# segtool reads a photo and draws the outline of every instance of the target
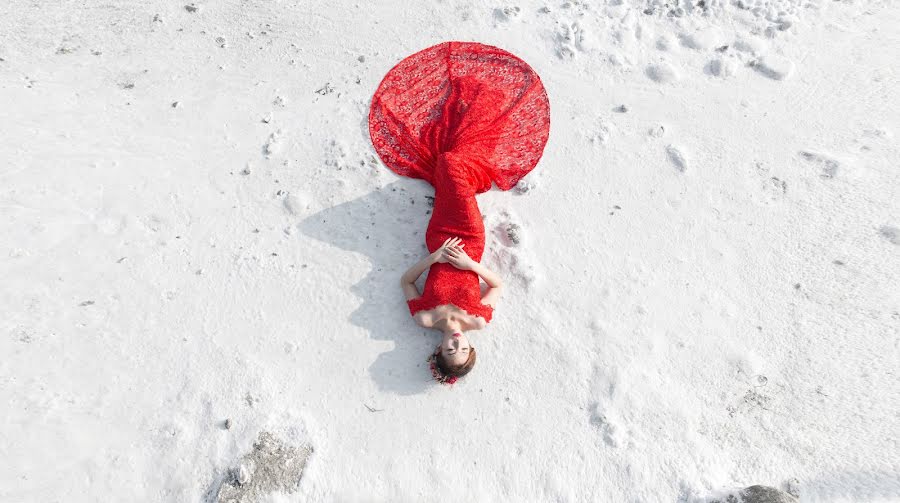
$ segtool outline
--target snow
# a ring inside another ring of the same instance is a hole
[[[312,451],[295,491],[274,490],[266,501],[606,501],[699,503],[759,483],[799,494],[800,502],[900,502],[900,397],[896,369],[900,356],[900,221],[897,76],[899,7],[890,1],[773,0],[497,2],[384,2],[249,0],[238,2],[7,2],[0,9],[0,402],[1,501],[217,501],[216,492],[265,431],[292,452]],[[423,255],[431,186],[395,176],[377,159],[367,133],[368,103],[379,81],[404,56],[446,40],[477,41],[506,49],[530,63],[546,85],[552,111],[550,139],[539,166],[513,190],[478,195],[489,237],[483,261],[509,284],[488,328],[472,334],[479,364],[450,390],[432,383],[425,359],[440,334],[414,325],[396,279]]]

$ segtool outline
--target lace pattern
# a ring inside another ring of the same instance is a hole
[[[450,41],[437,44],[406,57],[386,74],[375,93],[370,107],[369,128],[374,147],[385,165],[399,175],[430,181],[440,153],[454,151],[485,172],[500,189],[508,190],[537,165],[549,136],[550,112],[547,93],[538,75],[523,60],[500,48],[475,42]]]

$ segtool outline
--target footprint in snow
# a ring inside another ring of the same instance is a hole
[[[662,84],[678,81],[680,76],[673,66],[666,62],[661,62],[659,63],[648,66],[645,71],[646,76],[655,82]]]
[[[799,154],[805,161],[814,165],[820,170],[820,177],[824,179],[833,179],[837,174],[841,167],[841,163],[837,160],[825,154],[809,151],[800,151]]]
[[[879,228],[879,233],[883,238],[887,240],[891,243],[895,245],[900,245],[900,228],[893,226],[889,225],[885,225]]]
[[[670,161],[677,170],[682,173],[686,171],[688,166],[688,160],[683,148],[673,145],[668,145],[666,148],[667,155]]]
[[[749,62],[748,65],[763,75],[771,79],[780,81],[788,78],[793,74],[795,67],[794,63],[790,60],[781,56],[769,54]]]
[[[525,227],[516,215],[504,208],[497,212],[492,212],[485,215],[485,227],[490,230],[491,242],[486,244],[485,251],[489,253],[487,260],[499,270],[506,271],[510,277],[529,289],[541,280],[543,272],[539,270],[525,245],[527,238]],[[484,256],[482,261],[486,261]]]
[[[592,34],[585,29],[578,21],[571,22],[565,21],[557,21],[558,25],[555,40],[555,47],[557,56],[564,60],[574,59],[578,53],[583,53],[590,52],[595,46],[595,42]]]

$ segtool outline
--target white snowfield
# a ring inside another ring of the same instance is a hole
[[[900,3],[888,1],[781,0],[427,1],[222,0],[218,1],[3,0],[0,11],[0,503],[271,501],[336,502],[709,502],[750,485],[771,486],[804,502],[900,502],[900,100]],[[397,281],[423,255],[432,189],[426,182],[395,176],[376,156],[366,128],[369,102],[380,80],[402,57],[447,40],[476,41],[504,48],[527,61],[543,79],[552,107],[551,136],[539,165],[513,190],[478,195],[489,235],[483,262],[508,284],[488,328],[470,335],[479,357],[474,370],[451,389],[432,383],[425,359],[441,335],[413,323]]]

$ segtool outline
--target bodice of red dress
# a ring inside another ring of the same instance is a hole
[[[505,50],[481,43],[452,41],[432,46],[406,57],[387,73],[373,96],[369,114],[369,130],[375,149],[384,164],[398,175],[425,180],[435,188],[434,208],[426,233],[426,246],[433,253],[449,237],[460,237],[465,245],[463,249],[474,261],[480,262],[485,242],[484,226],[475,195],[490,190],[493,183],[503,190],[509,190],[537,165],[549,136],[550,114],[548,97],[540,78],[527,63]],[[436,263],[430,267],[422,296],[408,301],[411,314],[443,304],[452,304],[489,322],[494,308],[482,304],[478,273],[458,269],[450,263]]]
[[[421,310],[429,310],[441,305],[451,304],[463,310],[470,315],[483,317],[486,322],[491,322],[493,307],[481,303],[479,280],[477,274],[470,271],[462,271],[447,263],[436,263],[431,266],[422,296],[407,301],[410,313],[414,315]]]

